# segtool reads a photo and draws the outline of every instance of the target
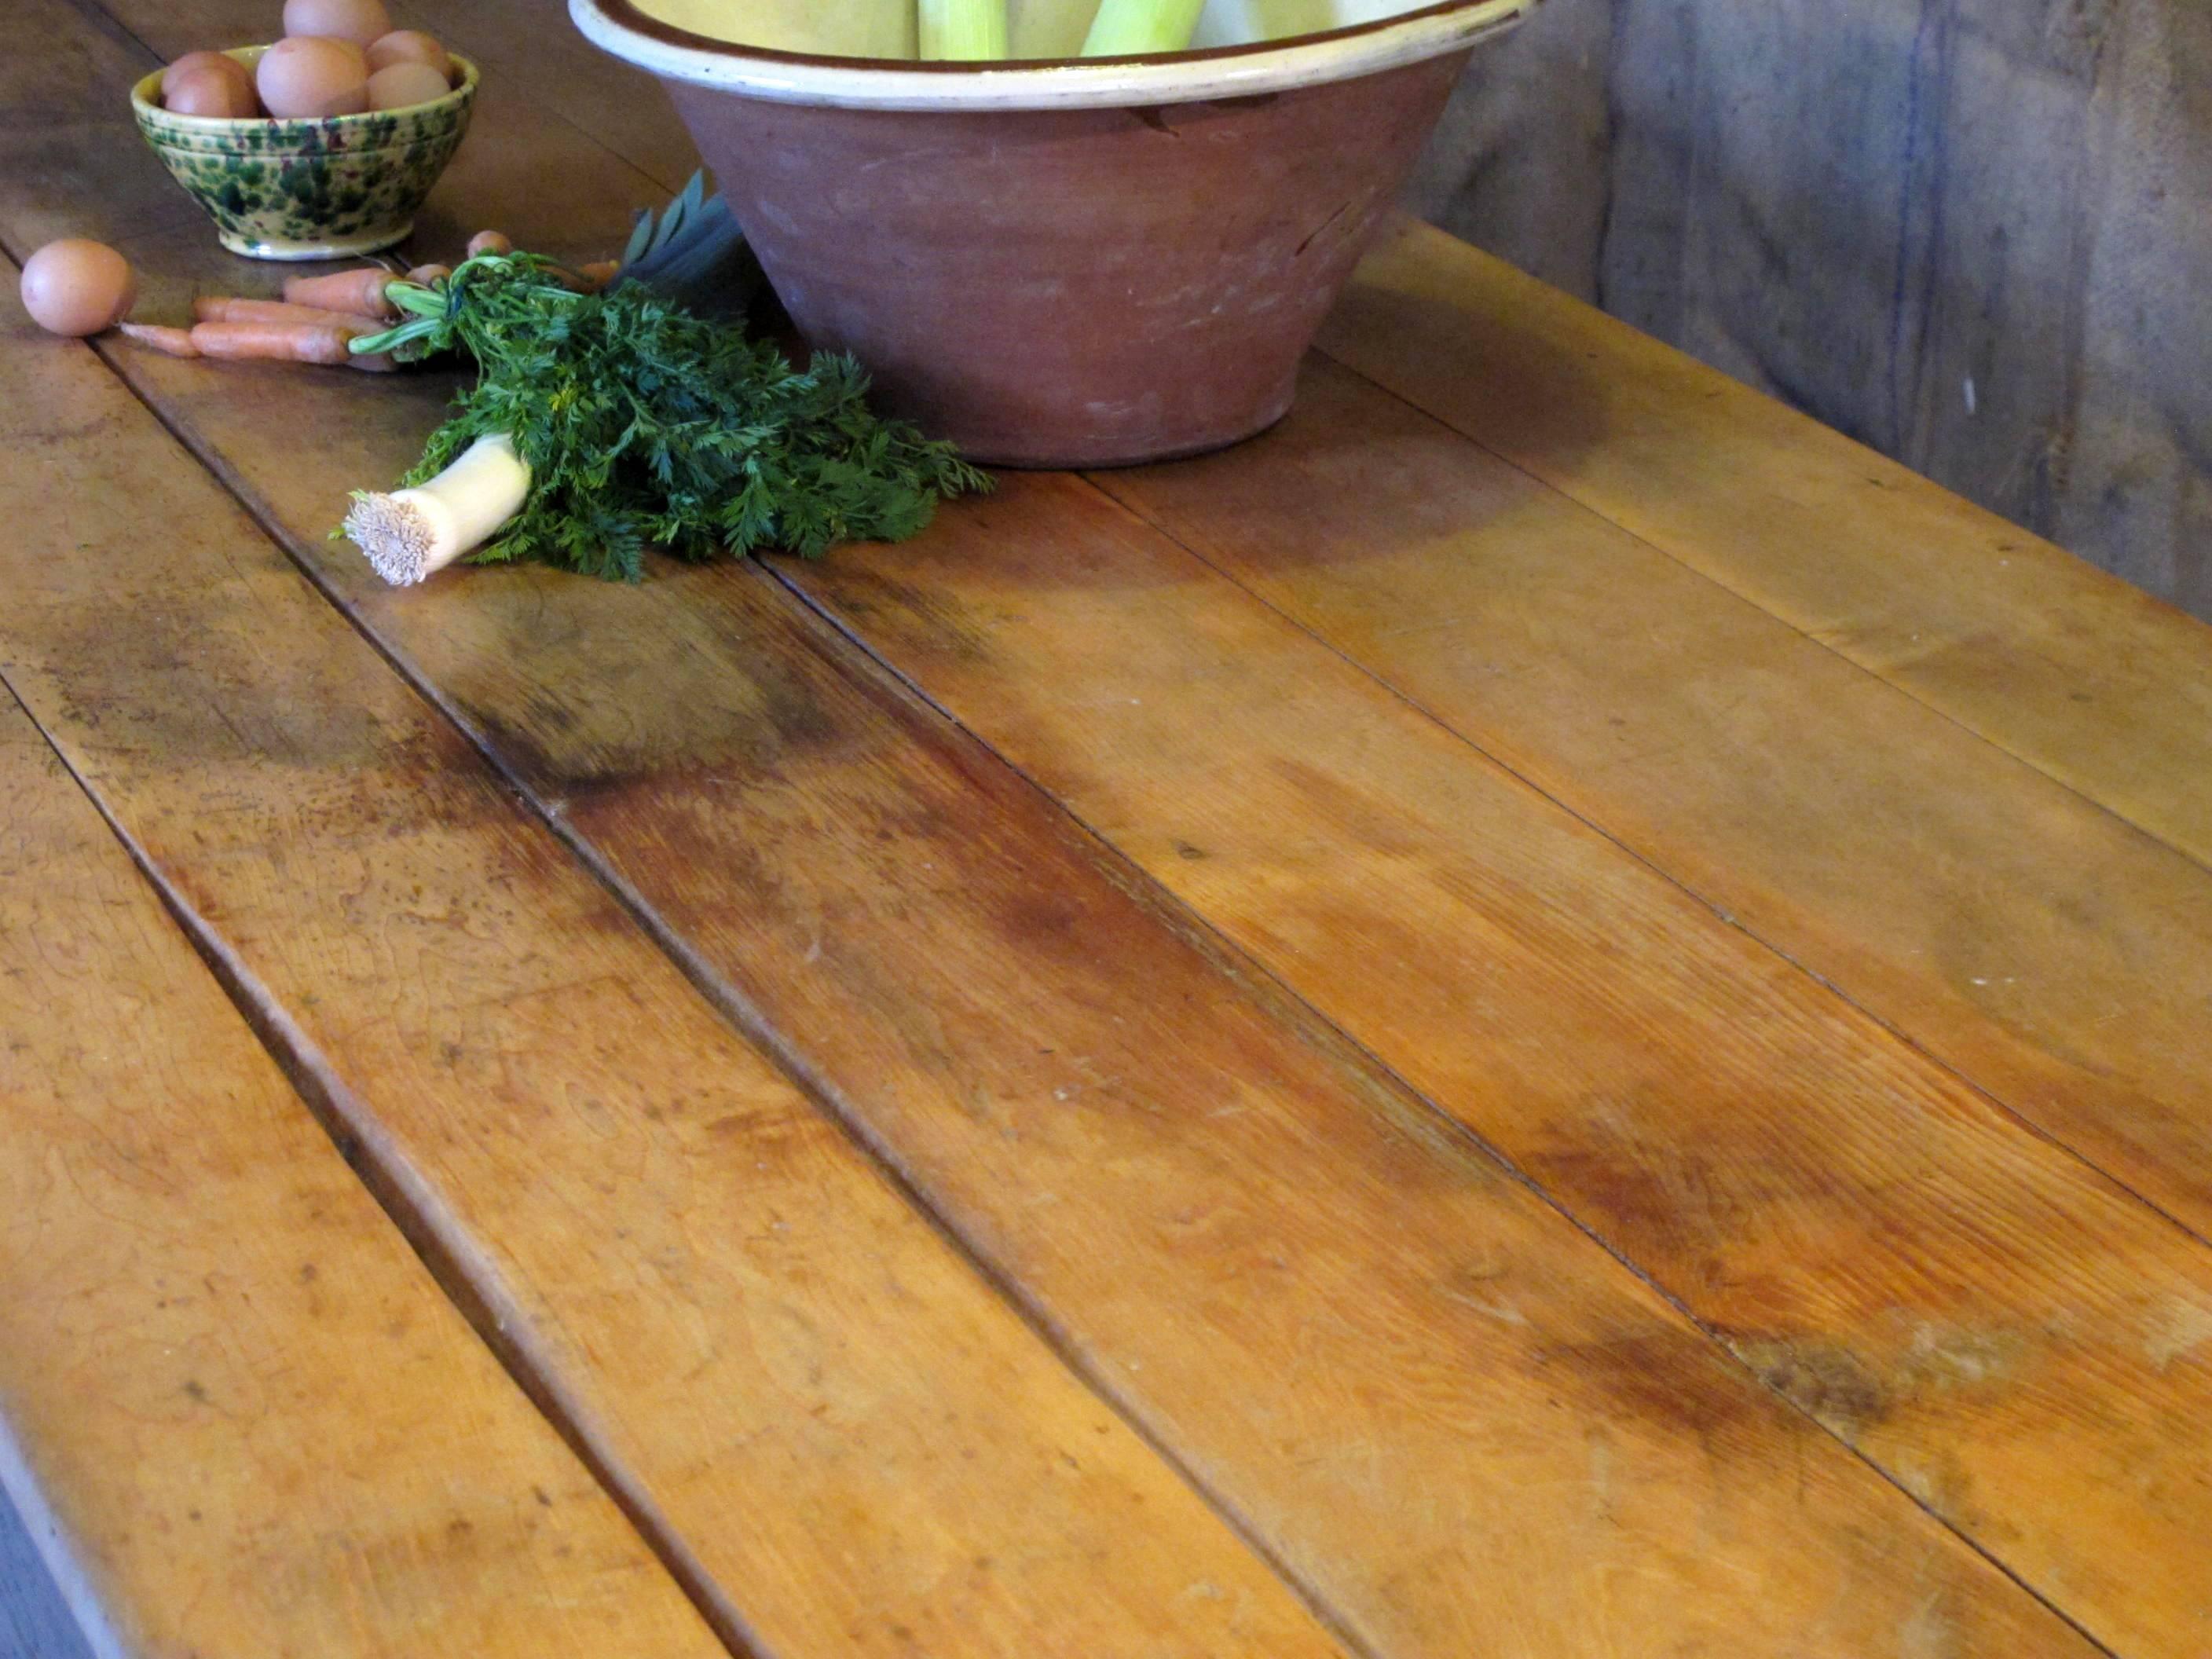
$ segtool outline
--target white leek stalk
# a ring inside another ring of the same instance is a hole
[[[926,60],[999,60],[1009,56],[1008,0],[918,0],[920,58]]]
[[[386,495],[357,491],[343,531],[360,547],[378,574],[394,586],[413,585],[482,546],[523,507],[532,482],[532,470],[505,434],[482,437],[428,484]]]
[[[1082,51],[1085,57],[1122,57],[1183,52],[1190,48],[1206,0],[1102,0]]]

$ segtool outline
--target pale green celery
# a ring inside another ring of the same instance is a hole
[[[918,0],[920,57],[923,59],[953,60],[1002,60],[1008,56],[1008,7],[1006,0]]]
[[[1085,57],[1109,57],[1147,55],[1189,50],[1206,0],[1103,0],[1083,49]]]

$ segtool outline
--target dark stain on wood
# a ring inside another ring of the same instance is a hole
[[[1577,1418],[1593,1413],[1610,1425],[1690,1437],[1711,1453],[1720,1437],[1751,1421],[1780,1421],[1779,1408],[1762,1401],[1757,1394],[1712,1389],[1706,1351],[1671,1332],[1657,1330],[1621,1337],[1561,1345],[1543,1350],[1539,1358],[1546,1375],[1557,1374],[1556,1387],[1575,1404]]]
[[[1754,1339],[1723,1332],[1723,1340],[1768,1387],[1855,1444],[1889,1415],[1890,1401],[1881,1378],[1853,1353],[1840,1344],[1812,1336],[1787,1340]]]

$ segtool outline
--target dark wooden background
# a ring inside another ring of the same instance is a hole
[[[1808,411],[2162,597],[2212,619],[2212,3],[2191,0],[1552,0],[1522,32],[1482,54],[1422,168],[1413,204],[1437,222]]]

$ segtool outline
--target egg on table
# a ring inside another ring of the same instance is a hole
[[[137,296],[137,278],[128,262],[113,248],[89,240],[66,239],[48,244],[33,252],[22,266],[19,289],[25,310],[40,326],[56,334],[80,337],[101,332],[125,317]]]
[[[346,40],[365,49],[392,30],[392,21],[382,0],[286,0],[283,11],[283,29],[287,36],[310,36]]]
[[[289,37],[270,47],[258,62],[255,80],[260,102],[271,116],[282,118],[319,118],[362,112],[369,107],[368,77],[361,48],[349,42],[320,37]]]

